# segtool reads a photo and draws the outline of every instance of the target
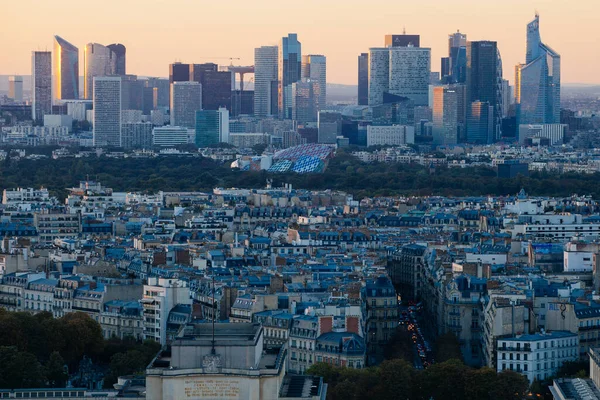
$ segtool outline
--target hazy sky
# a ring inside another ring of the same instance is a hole
[[[239,57],[235,64],[252,65],[254,47],[277,44],[279,38],[290,32],[298,33],[304,54],[323,54],[327,56],[329,83],[357,84],[357,55],[371,47],[383,46],[384,34],[408,32],[421,35],[421,47],[432,47],[432,71],[440,71],[440,58],[447,54],[447,35],[458,30],[467,34],[469,40],[497,40],[502,57],[505,77],[514,81],[514,65],[525,59],[525,28],[536,10],[540,13],[542,40],[562,55],[562,83],[600,83],[600,0],[349,0],[304,0],[300,1],[272,0],[113,0],[94,1],[73,0],[0,0],[3,17],[0,26],[0,74],[31,74],[31,50],[52,49],[52,36],[58,34],[79,48],[81,59],[85,43],[95,42],[103,44],[122,43],[127,47],[127,72],[145,76],[168,76],[168,64],[177,60],[184,62],[214,62],[229,65],[229,57]],[[80,74],[84,73],[80,59]]]

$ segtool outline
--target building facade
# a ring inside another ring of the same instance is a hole
[[[94,88],[93,95],[93,105],[94,111],[93,116],[93,142],[94,146],[121,146],[121,77],[93,77]]]
[[[202,110],[202,86],[199,82],[182,81],[177,81],[171,84],[171,92],[170,123],[172,126],[176,126],[188,128],[194,128],[196,123],[195,119],[197,111]]]
[[[54,95],[57,100],[70,99],[79,99],[79,53],[78,48],[74,46],[59,36],[55,36],[54,45]]]
[[[84,49],[84,98],[89,100],[93,99],[93,78],[112,75],[116,75],[116,69],[117,57],[115,53],[109,48],[100,44],[94,43],[88,43]]]
[[[258,117],[263,117],[271,115],[278,115],[278,101],[277,89],[278,75],[278,46],[263,46],[255,49],[254,57],[255,67],[254,104],[254,114]]]
[[[301,80],[301,69],[302,57],[301,44],[298,40],[297,34],[291,33],[281,39],[278,50],[278,79],[279,83],[278,94],[278,107],[280,119],[292,119],[292,84]]]
[[[43,122],[44,115],[52,113],[52,54],[48,51],[34,51],[32,54],[32,76],[31,80],[32,86],[31,90],[32,100],[32,119],[37,122]]]

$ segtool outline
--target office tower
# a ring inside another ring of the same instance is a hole
[[[162,108],[169,108],[170,86],[169,79],[163,78],[148,78],[145,82],[145,86],[153,89],[153,109]]]
[[[93,142],[93,146],[121,146],[121,77],[93,77]]]
[[[122,123],[121,128],[122,147],[126,149],[133,149],[140,148],[144,149],[151,148],[153,143],[153,124],[149,122],[140,122],[136,123]]]
[[[170,124],[173,126],[178,126],[188,128],[195,128],[195,123],[196,111],[202,110],[202,86],[199,82],[179,81],[171,84],[171,91]]]
[[[389,50],[389,86],[387,91],[391,94],[408,98],[413,101],[416,106],[428,105],[428,99],[430,75],[431,50],[428,48],[424,48],[408,46],[409,47],[391,47]]]
[[[52,59],[51,52],[47,51],[32,51],[32,75],[31,82],[32,86],[31,90],[32,94],[32,119],[37,122],[43,122],[44,115],[51,114],[52,108]]]
[[[502,76],[501,62],[496,42],[490,41],[477,41],[475,42],[467,42],[467,72],[466,76],[467,94],[467,108],[468,112],[473,109],[470,104],[474,102],[487,102],[493,109],[494,133],[491,140],[498,140],[501,135],[502,95],[501,96]],[[484,137],[480,135],[479,138]]]
[[[9,79],[9,88],[8,97],[12,99],[16,102],[23,102],[23,76],[9,76],[8,81]]]
[[[189,81],[190,75],[190,64],[185,64],[178,62],[174,63],[169,65],[169,83]]]
[[[254,106],[254,114],[258,117],[264,117],[270,115],[278,115],[278,97],[277,93],[278,85],[278,46],[263,46],[259,48],[255,48],[255,54],[254,59],[255,63]]]
[[[162,127],[157,127],[152,130],[152,145],[159,147],[171,147],[193,143],[190,139],[190,133],[193,135],[194,130],[182,127],[174,126],[164,126]]]
[[[442,82],[446,83],[451,80],[450,77],[451,77],[450,62],[450,57],[442,57],[441,60],[441,78]]]
[[[143,91],[145,83],[143,80],[138,80],[137,75],[124,75],[121,80],[122,86],[122,110],[143,110]]]
[[[121,44],[111,44],[107,46],[116,56],[116,66],[114,74],[122,76],[122,75],[126,75],[126,47]]]
[[[469,143],[482,144],[488,144],[493,142],[495,131],[495,107],[488,102],[475,101],[469,104],[469,108],[467,124],[467,140]]]
[[[326,74],[326,57],[322,55],[308,55],[302,57],[302,77],[318,83],[319,87],[319,95],[317,105],[317,110],[324,110],[326,107],[326,85],[327,81]]]
[[[516,67],[516,93],[518,124],[551,124],[560,122],[560,55],[541,41],[539,29],[539,15],[536,14],[534,20],[527,25],[527,40],[526,63]]]
[[[89,100],[92,99],[93,83],[93,78],[98,77],[116,75],[117,61],[117,56],[110,48],[96,43],[88,43],[84,49],[84,98]]]
[[[502,79],[502,118],[508,118],[509,114],[513,100],[512,87],[510,85],[508,80]]]
[[[248,115],[254,115],[254,91],[244,89],[243,91],[239,90],[232,91],[232,105],[231,116]]]
[[[221,106],[231,110],[232,90],[232,73],[228,71],[218,71],[218,64],[210,63],[203,64],[191,64],[189,80],[199,82],[202,86],[203,109],[208,110],[218,110]]]
[[[369,53],[361,53],[358,57],[358,105],[368,105],[369,81]]]
[[[301,45],[295,33],[290,33],[287,37],[283,37],[280,41],[278,59],[278,79],[279,83],[278,94],[279,119],[290,119],[292,116],[292,83],[299,81],[301,78],[301,64],[302,58]]]
[[[465,134],[465,130],[466,108],[465,109],[466,87],[463,85],[445,85],[443,86],[437,86],[433,88],[434,95],[432,119],[433,119],[433,140],[435,144],[444,145],[456,144],[464,140]]]
[[[322,111],[318,113],[318,143],[324,143],[331,144],[336,143],[336,138],[342,135],[342,113]]]
[[[416,47],[420,47],[420,35],[414,35],[400,34],[402,35],[394,34],[389,35],[385,35],[385,47],[406,47],[411,46]]]
[[[442,58],[442,66],[446,61],[447,72],[442,74],[442,80],[446,83],[464,83],[466,79],[466,57],[467,35],[458,32],[448,35],[448,58]]]
[[[292,83],[292,119],[298,123],[303,124],[309,122],[317,122],[318,105],[320,94],[320,83],[311,79],[304,78],[300,81]]]
[[[388,126],[377,126],[371,125],[367,127],[367,147],[380,145],[397,146],[409,144],[414,144],[414,134],[415,130],[413,126],[394,125]]]
[[[200,148],[205,148],[212,144],[229,142],[229,111],[225,108],[221,108],[218,110],[202,110],[196,112],[196,145]]]
[[[78,48],[58,36],[55,36],[54,47],[54,63],[55,85],[54,94],[55,98],[60,100],[67,99],[79,99],[79,55]]]
[[[388,48],[370,48],[369,51],[368,92],[368,106],[374,106],[383,104],[383,97],[385,92],[388,92],[389,88],[389,72],[390,52]]]

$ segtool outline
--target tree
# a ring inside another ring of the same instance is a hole
[[[423,396],[428,399],[432,397],[435,399],[450,399],[463,400],[465,397],[465,378],[468,368],[459,360],[454,359],[441,363],[435,363],[420,374],[420,391]]]
[[[499,373],[495,384],[490,393],[493,399],[504,400],[519,400],[523,398],[529,386],[528,380],[522,375],[516,372],[509,370],[505,370]]]
[[[558,378],[564,378],[581,377],[585,378],[589,376],[589,362],[581,361],[565,361],[558,370],[556,376]]]
[[[469,370],[465,377],[465,399],[474,400],[492,399],[490,394],[496,383],[497,377],[497,372],[490,368],[485,367],[475,370]]]
[[[330,385],[335,386],[339,378],[340,373],[339,368],[334,367],[330,364],[322,362],[318,362],[309,367],[306,371],[306,375],[311,375],[318,376],[322,377],[324,381]]]
[[[19,351],[16,347],[5,347],[0,347],[0,388],[6,389],[42,387],[45,382],[45,376],[44,371],[41,365],[33,354]]]
[[[443,362],[454,359],[462,360],[462,354],[460,348],[460,344],[458,339],[455,334],[451,332],[448,332],[438,337],[435,344],[435,360],[438,362]]]
[[[65,387],[66,383],[68,379],[68,374],[66,371],[66,367],[65,362],[61,355],[57,351],[53,351],[50,355],[49,359],[45,366],[46,376],[50,387]]]
[[[67,314],[59,319],[64,327],[62,333],[65,339],[66,344],[61,353],[69,365],[73,366],[73,363],[78,363],[84,355],[94,358],[100,355],[104,346],[104,340],[101,328],[99,324],[86,314],[81,312],[75,312]]]
[[[416,372],[412,366],[404,360],[389,360],[383,362],[378,369],[378,387],[377,394],[379,398],[385,399],[389,399],[393,398],[401,400],[410,399],[414,398],[416,388],[412,386],[415,381]]]

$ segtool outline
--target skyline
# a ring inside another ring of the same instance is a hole
[[[425,0],[417,4],[390,5],[386,0],[372,0],[366,12],[363,4],[355,0],[344,1],[332,0],[326,7],[315,0],[307,0],[302,8],[277,4],[270,0],[259,0],[231,8],[223,4],[210,4],[210,18],[206,19],[201,5],[191,5],[185,0],[129,1],[125,4],[110,0],[101,8],[93,8],[73,0],[60,0],[50,3],[26,0],[10,5],[12,15],[27,15],[32,29],[22,30],[17,18],[8,18],[0,28],[0,41],[0,53],[9,55],[0,65],[0,74],[27,75],[31,73],[30,59],[32,50],[51,50],[54,35],[59,35],[81,49],[88,43],[123,43],[128,51],[128,72],[142,76],[168,76],[168,64],[177,61],[193,63],[215,62],[221,65],[230,65],[229,57],[241,58],[233,61],[237,66],[254,64],[254,48],[276,44],[289,33],[297,33],[303,47],[303,54],[324,54],[328,60],[328,82],[355,85],[357,81],[357,56],[371,47],[383,47],[385,34],[409,33],[421,35],[421,46],[432,48],[432,71],[440,71],[440,58],[446,56],[448,35],[459,30],[471,40],[496,40],[503,59],[504,77],[514,84],[514,65],[525,62],[526,25],[538,11],[541,19],[541,33],[547,43],[562,56],[563,83],[600,83],[596,69],[600,62],[600,52],[592,51],[600,37],[600,30],[594,26],[594,16],[600,14],[600,3],[594,0],[580,0],[576,12],[566,3],[558,4],[549,0],[504,1],[500,4],[491,4],[468,0],[458,0],[452,3],[453,7],[440,13],[440,1]],[[164,17],[166,8],[173,10],[168,21]],[[95,18],[88,18],[92,11]]]

